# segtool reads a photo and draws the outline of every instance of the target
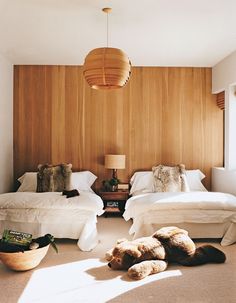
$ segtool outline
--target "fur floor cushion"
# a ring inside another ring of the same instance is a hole
[[[45,164],[46,165],[39,164],[38,166],[37,181],[37,192],[61,192],[64,190],[70,190],[71,188],[71,180],[72,168],[72,164],[64,164],[54,165],[56,166]]]
[[[189,191],[189,187],[187,183],[187,180],[185,172],[185,168],[184,164],[180,164],[172,167],[168,166],[160,165],[157,166],[152,168],[154,180],[154,192],[185,192]]]
[[[109,262],[108,265],[111,269],[118,270],[128,270],[129,278],[137,280],[142,279],[151,274],[158,273],[165,270],[170,262],[174,262],[186,266],[194,266],[209,263],[224,263],[226,259],[225,253],[211,245],[206,245],[197,247],[189,236],[187,231],[176,227],[171,226],[169,227],[164,227],[154,233],[152,236],[148,237],[139,238],[133,241],[129,241],[125,239],[119,240],[115,247],[106,253],[106,258]]]

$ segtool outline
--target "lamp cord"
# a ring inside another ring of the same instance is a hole
[[[108,7],[104,8],[101,10],[107,14],[107,47],[108,49],[109,39],[109,22],[108,15],[111,11],[112,9]]]

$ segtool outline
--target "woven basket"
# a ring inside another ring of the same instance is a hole
[[[4,264],[9,268],[16,271],[24,271],[29,270],[36,267],[42,260],[45,256],[48,250],[49,246],[49,245],[33,250],[28,250],[24,252],[18,252],[12,253],[0,252],[0,259],[2,262]]]

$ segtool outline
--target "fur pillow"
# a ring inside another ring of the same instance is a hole
[[[71,184],[72,164],[60,164],[55,166],[46,164],[44,165],[40,164],[39,166],[38,164],[37,183],[37,192],[61,192],[64,190],[70,190],[71,188]]]
[[[185,192],[189,191],[189,186],[188,186],[186,177],[185,172],[185,166],[182,164],[181,164],[171,167],[162,165],[158,165],[158,166],[152,168],[154,180],[154,192]]]

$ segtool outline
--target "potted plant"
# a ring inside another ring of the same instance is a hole
[[[103,186],[106,191],[116,191],[117,189],[117,187],[119,183],[119,179],[115,178],[112,178],[108,180],[105,180],[102,182]]]

